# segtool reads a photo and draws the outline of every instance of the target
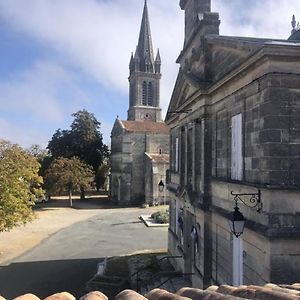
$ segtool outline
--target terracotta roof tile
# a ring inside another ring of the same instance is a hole
[[[150,159],[154,162],[161,163],[168,163],[169,161],[169,155],[167,154],[151,153],[146,153]]]
[[[229,285],[223,285],[219,287],[215,286],[211,286],[205,290],[187,287],[182,288],[175,293],[172,293],[162,289],[154,289],[144,296],[132,290],[125,290],[119,293],[115,298],[115,300],[188,300],[192,299],[197,300],[205,299],[203,300],[241,300],[245,299],[262,300],[300,300],[300,294],[299,292],[300,284],[286,285],[281,285],[267,284],[264,286],[258,286],[254,285],[234,287]],[[93,291],[80,298],[80,300],[109,300],[102,292]],[[62,293],[58,293],[48,297],[44,300],[75,300],[75,297],[68,293],[64,292]],[[26,294],[14,299],[23,300],[38,300],[39,298],[32,294]],[[4,300],[6,299],[0,296],[0,300]]]
[[[119,293],[115,298],[115,300],[128,300],[126,299],[135,300],[146,300],[148,299],[138,293],[132,290],[127,289]]]
[[[33,294],[27,293],[29,294],[25,294],[21,296],[14,298],[14,300],[40,300],[40,298],[39,298]],[[2,297],[0,297],[0,300],[1,300]]]
[[[108,300],[108,297],[104,294],[102,292],[96,291],[92,291],[94,292],[91,292],[87,294],[80,298],[80,300]]]
[[[163,122],[140,121],[128,121],[120,120],[126,131],[131,132],[144,132],[155,133],[168,134],[169,132],[169,127]]]
[[[146,293],[146,298],[149,300],[190,300],[191,298],[184,297],[176,294],[174,294],[162,289],[153,289],[155,290],[151,290],[147,295]]]
[[[62,293],[57,293],[50,296],[44,299],[47,300],[75,300],[76,298],[71,294],[67,292],[60,292]]]

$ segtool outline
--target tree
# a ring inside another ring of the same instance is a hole
[[[104,185],[108,175],[109,174],[110,166],[107,159],[102,164],[97,170],[96,174],[95,175],[95,182],[97,190],[98,191],[101,189],[99,188],[103,188]]]
[[[70,158],[74,156],[78,157],[87,164],[91,166],[95,172],[102,163],[104,158],[108,156],[108,147],[103,142],[103,138],[100,129],[101,123],[97,121],[94,115],[85,110],[81,110],[71,115],[75,118],[74,119],[71,125],[71,130],[63,130],[59,129],[57,130],[48,144],[48,148],[53,158],[63,157]]]
[[[29,154],[38,159],[39,163],[40,162],[48,155],[48,151],[41,146],[37,144],[33,144],[26,150]]]
[[[81,188],[87,188],[93,180],[94,174],[91,167],[83,162],[77,157],[67,158],[60,157],[54,160],[46,172],[45,180],[47,189],[53,192],[58,192],[67,191],[69,195],[70,205],[72,207],[72,195],[73,191],[79,190]]]
[[[83,109],[71,115],[75,118],[74,119],[71,125],[71,130],[63,130],[59,129],[57,130],[48,144],[48,148],[53,159],[60,157],[70,158],[75,156],[93,168],[94,172],[96,172],[103,161],[109,154],[108,147],[103,142],[102,134],[100,131],[100,127],[101,123],[97,121],[94,115]],[[82,193],[82,198],[84,198],[84,193]]]
[[[9,230],[14,227],[25,223],[32,220],[34,216],[32,210],[35,198],[44,195],[41,186],[43,180],[38,174],[40,165],[35,158],[20,147],[7,141],[0,140],[0,232],[2,231]]]

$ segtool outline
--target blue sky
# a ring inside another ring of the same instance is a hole
[[[131,52],[134,51],[137,43],[144,0],[0,0],[0,117],[0,137],[27,147],[33,144],[39,144],[45,147],[57,128],[67,129],[72,121],[71,114],[84,108],[93,113],[102,124],[101,128],[105,142],[109,143],[111,129],[116,116],[126,120],[128,105],[128,65]],[[212,0],[213,11],[219,12],[221,21],[220,34],[227,35],[284,38],[288,38],[291,28],[290,22],[293,13],[300,21],[300,2],[283,0]],[[162,60],[161,105],[165,114],[175,81],[178,69],[175,61],[183,46],[184,15],[179,6],[179,0],[148,0],[148,4],[154,49],[160,48]]]

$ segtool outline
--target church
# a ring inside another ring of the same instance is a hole
[[[293,16],[291,37],[283,39],[252,38],[221,35],[219,31],[220,19],[218,13],[211,11],[211,0],[180,0],[180,6],[185,14],[185,33],[184,46],[177,60],[180,68],[168,110],[178,114],[167,114],[166,122],[170,129],[170,179],[168,185],[170,200],[169,253],[180,258],[174,259],[174,265],[185,274],[193,287],[206,287],[212,285],[230,284],[236,286],[253,284],[262,285],[268,282],[286,284],[300,281],[300,95],[300,29]]]
[[[161,57],[158,49],[155,58],[154,56],[148,11],[147,1],[145,1],[138,43],[135,53],[131,55],[129,67],[129,106],[127,120],[116,119],[111,134],[111,162],[110,195],[112,201],[117,204],[122,206],[135,205],[166,203],[168,199],[168,192],[164,189],[159,189],[159,183],[165,185],[165,175],[169,165],[169,131],[168,127],[162,120],[160,102]]]

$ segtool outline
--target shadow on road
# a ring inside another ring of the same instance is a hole
[[[107,195],[96,196],[88,197],[85,198],[87,199],[83,200],[82,200],[78,197],[74,197],[73,202],[72,208],[80,210],[81,209],[89,209],[87,210],[96,209],[114,209],[127,208],[131,206],[122,206],[114,204],[108,197]],[[33,208],[35,210],[50,210],[56,208],[66,207],[70,207],[70,203],[69,199],[65,196],[63,197],[52,198],[46,203],[40,203],[36,204]],[[130,207],[138,207],[134,205]]]
[[[112,202],[108,199],[108,196],[104,196],[92,197],[86,197],[86,199],[85,200],[81,200],[77,197],[73,199],[73,204],[72,208],[75,209],[104,209],[119,208],[118,206],[114,206]],[[60,197],[58,198],[51,198],[47,203],[43,203],[37,204],[34,206],[34,210],[48,210],[53,208],[70,207],[70,202],[68,198],[66,197]]]
[[[87,292],[85,286],[87,282],[96,272],[97,263],[103,260],[103,258],[95,258],[91,259],[60,260],[54,261],[45,261],[29,262],[13,263],[7,266],[0,266],[0,295],[7,299],[13,299],[18,296],[28,293],[32,293],[42,299],[55,293],[66,291],[74,295],[78,299]]]

